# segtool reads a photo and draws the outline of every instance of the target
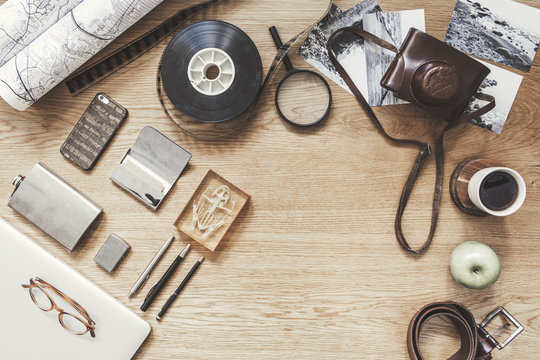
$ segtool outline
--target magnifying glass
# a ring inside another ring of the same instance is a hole
[[[330,87],[326,80],[319,74],[313,71],[305,69],[294,69],[287,55],[282,60],[285,65],[287,72],[277,87],[275,95],[275,105],[279,115],[283,120],[292,125],[300,127],[308,127],[316,124],[323,120],[329,115],[332,97]],[[269,30],[274,42],[278,49],[282,48],[283,44],[276,29],[273,25]]]

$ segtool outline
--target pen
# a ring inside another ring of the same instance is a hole
[[[128,295],[128,298],[137,293],[138,293],[150,275],[151,272],[162,257],[165,252],[173,240],[175,236],[171,235],[168,240],[164,243],[160,249],[153,258],[133,286]]]
[[[159,281],[151,288],[146,297],[140,309],[145,312],[155,299],[161,290],[165,285],[170,278],[178,267],[186,255],[190,248],[190,244],[187,244],[185,247],[166,271]]]
[[[160,321],[167,310],[176,298],[183,288],[194,274],[204,259],[204,256],[197,261],[184,279],[175,291],[170,297],[164,305],[156,318],[156,320]]]

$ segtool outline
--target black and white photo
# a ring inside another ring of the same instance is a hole
[[[338,20],[343,13],[341,9],[332,3],[331,7],[325,17],[316,24],[311,32],[299,48],[297,54],[316,69],[328,77],[328,78],[341,85],[342,81],[330,60],[326,47],[328,39],[333,32],[344,26]]]
[[[340,13],[337,7],[331,11],[329,15],[318,24],[308,38],[300,48],[298,54],[309,63],[347,91],[351,92],[331,63],[326,50],[326,43],[331,33],[344,26],[353,26],[361,28],[392,43],[399,49],[411,26],[423,31],[425,30],[424,9],[382,13],[376,0],[366,0],[345,12]],[[393,52],[383,49],[360,38],[356,35],[345,33],[336,39],[333,49],[337,58],[345,69],[355,84],[371,106],[376,106],[407,103],[380,86],[380,80],[395,56]]]
[[[533,62],[540,39],[540,9],[532,7],[509,0],[457,0],[456,4],[445,38],[445,42],[466,53],[528,72]]]
[[[479,89],[479,92],[494,96],[496,104],[495,108],[479,118],[470,121],[474,124],[499,134],[502,132],[504,126],[520,86],[523,77],[520,75],[488,63],[480,61],[491,70],[490,74],[485,79]],[[469,105],[465,112],[470,112],[486,104],[479,100],[474,100]]]
[[[367,14],[364,17],[363,26],[366,31],[375,35],[384,40],[389,42],[399,49],[411,26],[425,32],[424,9],[413,10]],[[398,98],[391,92],[383,88],[380,84],[381,79],[395,57],[396,54],[375,44],[370,42],[365,42],[365,60],[366,68],[368,69],[365,80],[367,89],[368,101],[371,106],[377,106],[399,104],[408,103]],[[347,59],[342,59],[345,64],[353,63]]]
[[[300,47],[298,51],[298,55],[319,71],[348,91],[350,91],[337,72],[330,60],[326,47],[330,35],[340,28],[350,26],[361,26],[364,14],[380,11],[380,7],[376,0],[366,0],[345,12],[333,5],[328,13],[314,28],[305,41]],[[358,37],[350,34],[344,34],[337,39],[337,44],[334,50],[337,58],[346,51],[353,52],[357,49],[361,49],[362,55],[359,59],[358,67],[365,70],[362,42]]]

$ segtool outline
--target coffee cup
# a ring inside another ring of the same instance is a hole
[[[468,184],[467,190],[470,200],[479,210],[490,215],[499,216],[507,216],[517,211],[522,205],[525,199],[526,193],[526,186],[525,182],[519,173],[512,169],[500,166],[482,168],[472,175]]]

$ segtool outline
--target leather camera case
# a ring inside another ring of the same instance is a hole
[[[385,88],[393,92],[398,97],[426,109],[435,115],[451,122],[462,114],[473,95],[475,95],[482,82],[490,71],[486,66],[463,53],[433,37],[415,28],[411,28],[395,58],[382,78],[380,84]]]

